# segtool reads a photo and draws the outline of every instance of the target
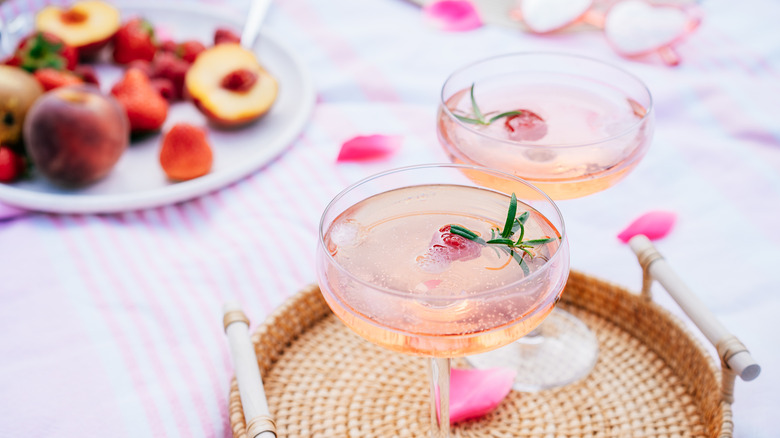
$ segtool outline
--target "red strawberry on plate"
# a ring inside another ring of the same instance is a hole
[[[36,32],[24,38],[19,44],[15,52],[5,63],[9,65],[17,66],[31,72],[44,68],[48,68],[58,70],[71,70],[76,66],[78,59],[78,54],[76,49],[64,43],[62,39],[52,34],[43,32]]]
[[[193,40],[189,40],[179,44],[175,53],[184,60],[190,63],[194,62],[198,55],[205,50],[205,46],[198,41]]]
[[[113,57],[114,61],[120,64],[128,64],[135,60],[141,60],[152,61],[157,51],[157,47],[154,36],[154,31],[153,27],[149,22],[142,18],[133,18],[120,27],[114,38],[114,44]]]
[[[170,179],[181,181],[192,179],[206,174],[210,171],[213,160],[213,154],[204,129],[187,123],[182,122],[173,126],[164,136],[160,152],[160,163],[165,173]]]
[[[177,98],[177,94],[175,88],[173,84],[169,79],[163,78],[151,78],[151,84],[159,94],[169,102],[174,102]]]
[[[0,182],[5,183],[9,183],[14,181],[23,175],[25,170],[25,162],[23,157],[14,151],[9,146],[0,145]]]
[[[84,83],[83,79],[72,72],[65,70],[59,70],[51,68],[43,68],[35,71],[33,75],[43,88],[46,91],[65,86]]]
[[[155,57],[151,65],[151,78],[163,78],[167,79],[173,84],[174,92],[174,101],[183,98],[185,77],[190,64],[174,54],[169,52],[160,52]]]
[[[167,116],[168,110],[168,103],[153,86],[149,78],[141,70],[132,68],[126,71],[122,79],[114,85],[111,91],[126,111],[130,122],[131,132],[135,133],[159,130],[162,126]]]
[[[240,36],[230,29],[226,28],[219,28],[215,30],[214,39],[214,45],[225,43],[233,43],[240,44]]]
[[[476,242],[455,234],[451,233],[451,225],[445,225],[438,230],[434,235],[425,254],[417,257],[418,266],[425,271],[431,273],[440,273],[447,269],[452,262],[459,261],[464,261],[474,259],[480,256],[482,249],[481,245]]]
[[[86,83],[95,85],[99,87],[99,79],[95,70],[91,65],[85,64],[80,64],[75,67],[73,71],[80,78]]]
[[[167,52],[176,53],[176,52],[178,48],[178,44],[175,42],[171,40],[165,40],[160,43],[159,48],[160,51]]]

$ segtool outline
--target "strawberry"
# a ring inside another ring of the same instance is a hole
[[[135,133],[156,130],[160,129],[167,116],[168,110],[168,103],[152,85],[148,76],[138,69],[128,69],[121,80],[114,85],[111,92],[123,107],[127,113],[131,128],[131,132]]]
[[[189,63],[194,62],[198,55],[205,50],[205,46],[198,41],[193,40],[189,40],[179,44],[175,53],[181,58]]]
[[[167,176],[174,180],[189,180],[206,174],[210,171],[213,160],[212,150],[204,129],[185,123],[177,123],[164,136],[160,154],[160,163]]]
[[[166,52],[161,52],[156,55],[151,65],[151,78],[164,78],[170,80],[174,88],[174,100],[178,100],[183,97],[184,89],[184,82],[187,71],[190,64],[172,53]]]
[[[169,79],[163,78],[151,78],[151,84],[160,95],[169,102],[174,102],[176,99],[176,92],[175,88],[173,84]]]
[[[546,122],[538,115],[531,111],[522,109],[515,112],[519,113],[507,117],[505,121],[505,127],[509,132],[510,139],[517,141],[534,141],[539,140],[547,134],[548,128]]]
[[[47,91],[64,86],[81,84],[85,82],[78,76],[72,72],[65,70],[58,70],[50,68],[37,69],[33,74],[45,91]]]
[[[157,51],[157,47],[154,37],[154,30],[151,24],[143,18],[133,18],[121,26],[114,38],[114,44],[113,57],[114,61],[120,64],[128,64],[135,60],[141,60],[152,61]]]
[[[140,70],[144,72],[147,76],[151,78],[153,77],[152,64],[151,62],[144,60],[134,60],[127,65],[127,69],[135,68]]]
[[[463,261],[474,259],[480,256],[482,248],[479,243],[465,238],[459,235],[451,233],[451,225],[445,225],[438,230],[432,238],[427,252],[417,258],[418,265],[427,272],[432,273],[439,273],[444,271],[452,262],[460,260]]]
[[[64,43],[62,39],[52,34],[43,32],[35,32],[22,39],[18,45],[16,50],[10,58],[4,62],[7,64],[17,66],[31,72],[44,68],[49,68],[59,70],[71,70],[77,65],[78,55],[76,49]]]
[[[94,69],[91,65],[83,64],[79,64],[73,70],[74,74],[81,78],[85,83],[91,84],[99,87],[100,83],[97,75]]]
[[[9,146],[0,145],[0,182],[5,183],[9,183],[14,181],[23,175],[25,171],[25,160],[21,155],[15,152]]]
[[[178,44],[175,42],[171,40],[166,40],[161,42],[159,46],[159,50],[165,52],[176,53],[176,52],[178,48]]]
[[[235,43],[240,44],[240,37],[229,28],[219,28],[215,30],[214,39],[214,45],[225,43]]]

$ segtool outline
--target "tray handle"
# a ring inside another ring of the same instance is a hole
[[[642,296],[648,300],[652,298],[650,288],[654,279],[660,283],[685,312],[717,350],[721,360],[722,376],[723,400],[729,403],[733,403],[734,385],[737,374],[745,381],[751,381],[760,375],[760,367],[744,345],[719,322],[714,315],[706,306],[686,285],[666,261],[646,236],[638,235],[629,240],[629,245],[636,255],[643,270]]]

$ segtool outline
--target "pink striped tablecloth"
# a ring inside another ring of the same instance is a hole
[[[738,382],[734,412],[738,438],[778,437],[777,414],[780,410],[780,351],[778,343],[780,304],[780,65],[780,2],[766,0],[747,3],[719,0],[703,2],[704,20],[699,30],[678,48],[684,62],[675,68],[623,59],[610,50],[601,33],[580,33],[541,37],[496,25],[459,33],[443,32],[426,23],[419,8],[401,0],[279,0],[267,17],[267,31],[284,38],[312,71],[319,99],[309,124],[282,156],[238,183],[186,203],[148,210],[106,215],[11,214],[0,223],[0,437],[47,436],[70,437],[230,437],[226,400],[232,368],[221,325],[221,303],[230,297],[240,300],[255,325],[289,296],[315,279],[314,258],[319,216],[328,201],[346,185],[380,170],[417,163],[447,161],[436,140],[434,122],[439,90],[449,72],[472,60],[513,51],[559,51],[583,54],[620,65],[645,80],[655,97],[657,128],[652,148],[637,170],[616,187],[588,198],[560,203],[571,236],[572,267],[638,290],[641,272],[631,251],[614,236],[632,219],[649,210],[670,210],[679,214],[675,229],[656,245],[710,308],[749,348],[763,366],[763,374],[753,383]],[[370,133],[402,136],[402,148],[388,160],[371,163],[336,163],[339,148],[345,140]],[[0,5],[3,17],[43,6],[43,0],[21,0]],[[659,289],[656,300],[678,315],[678,307]],[[220,6],[244,14],[247,2],[233,1]]]

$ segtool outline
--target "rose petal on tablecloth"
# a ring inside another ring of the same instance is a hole
[[[28,213],[28,211],[0,202],[0,221],[12,219],[17,217],[22,216]]]
[[[617,236],[622,242],[627,243],[633,237],[640,234],[647,236],[651,240],[656,240],[665,237],[671,230],[676,220],[676,214],[668,211],[650,211],[637,218],[622,231]]]
[[[366,161],[383,159],[388,157],[394,153],[400,148],[402,141],[402,136],[376,135],[371,135],[367,136],[356,136],[344,142],[337,158],[337,162],[352,161]]]
[[[464,0],[439,0],[426,5],[423,9],[424,16],[436,27],[442,30],[449,31],[466,31],[475,29],[481,27],[483,23],[476,8],[470,1]]]
[[[450,422],[453,423],[482,416],[496,408],[509,393],[516,375],[516,371],[508,368],[493,368],[491,369],[452,369],[450,383]]]

